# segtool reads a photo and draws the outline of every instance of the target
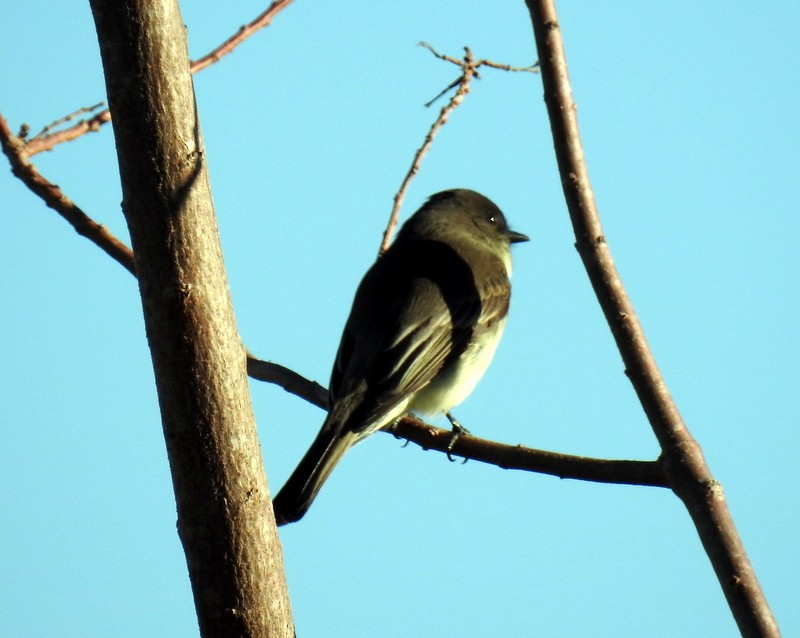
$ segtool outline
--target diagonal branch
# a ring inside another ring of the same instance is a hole
[[[747,636],[779,636],[779,631],[727,507],[721,487],[707,467],[700,447],[691,435],[681,417],[658,368],[634,309],[621,282],[604,235],[588,175],[578,128],[576,107],[573,100],[560,28],[553,0],[526,0],[531,16],[540,62],[545,96],[562,184],[576,238],[576,245],[625,364],[628,375],[662,449],[662,457],[671,488],[684,503],[694,522],[742,635]]]
[[[477,72],[471,51],[465,47],[465,55],[463,63],[457,60],[440,55],[424,42],[420,45],[430,49],[436,56],[461,66],[462,72],[461,76],[434,99],[425,106],[429,106],[439,97],[451,89],[458,87],[455,93],[448,103],[442,109],[430,128],[420,148],[416,151],[413,161],[396,194],[388,223],[384,233],[379,251],[379,255],[384,253],[389,247],[393,234],[398,222],[400,209],[410,182],[417,173],[425,156],[430,149],[434,138],[440,129],[447,121],[450,115],[458,106],[470,90],[470,82]]]
[[[328,399],[328,392],[326,388],[319,384],[306,378],[290,369],[277,363],[264,361],[247,352],[247,370],[250,378],[277,385],[287,391],[322,409],[327,409]]]
[[[0,113],[0,144],[10,163],[13,174],[17,177],[49,207],[57,212],[73,226],[77,233],[89,239],[130,272],[136,275],[132,250],[118,239],[103,226],[92,219],[63,193],[60,188],[49,181],[27,160],[24,141],[12,133],[5,118]]]
[[[251,22],[241,27],[236,33],[210,52],[197,60],[190,63],[190,69],[192,73],[198,72],[217,62],[223,57],[231,52],[248,38],[261,29],[270,25],[275,16],[291,4],[293,0],[274,0],[269,7]],[[52,133],[40,134],[30,140],[25,146],[25,156],[31,156],[41,152],[51,150],[59,144],[73,140],[89,132],[96,132],[111,119],[110,110],[104,109],[90,118],[82,120],[67,128]]]
[[[43,127],[41,131],[31,138],[27,138],[27,129],[25,125],[20,133],[20,137],[24,138],[24,141],[29,144],[40,138],[47,136],[53,130],[64,124],[73,120],[78,116],[94,112],[105,106],[105,102],[100,102],[91,106],[82,107],[71,113],[54,121]]]
[[[257,31],[270,25],[274,17],[281,11],[291,4],[293,0],[275,0],[265,11],[248,24],[243,26],[232,36],[223,43],[204,56],[196,60],[191,62],[191,72],[196,73],[217,62],[224,56],[233,51],[237,46],[243,42]]]
[[[31,156],[41,152],[51,150],[58,145],[75,139],[89,132],[97,132],[102,126],[110,121],[111,117],[109,110],[107,108],[100,111],[90,118],[82,120],[67,128],[40,136],[32,139],[25,145],[25,155]]]

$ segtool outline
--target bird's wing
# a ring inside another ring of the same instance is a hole
[[[501,276],[490,279],[475,274],[460,256],[445,245],[434,242],[420,242],[414,246],[413,259],[390,252],[380,259],[366,275],[357,293],[352,312],[344,331],[331,380],[332,405],[367,384],[367,391],[339,425],[350,431],[372,431],[387,424],[381,419],[408,397],[423,388],[447,365],[463,354],[471,340],[503,318],[507,312],[510,290],[507,277]]]

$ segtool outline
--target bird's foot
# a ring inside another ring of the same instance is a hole
[[[383,429],[389,432],[397,439],[402,439],[403,443],[401,447],[405,448],[409,445],[410,441],[409,439],[406,439],[396,432],[396,426],[404,416],[399,416],[386,426],[385,425]]]
[[[446,448],[447,457],[451,462],[455,461],[451,453],[459,436],[471,433],[465,427],[460,424],[450,412],[446,412],[445,414],[452,426],[452,432]],[[466,457],[462,460],[462,465],[468,461]]]

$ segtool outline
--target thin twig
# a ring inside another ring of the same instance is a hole
[[[322,409],[327,409],[328,401],[328,392],[326,388],[314,381],[309,380],[301,375],[286,367],[276,363],[261,360],[247,352],[247,368],[250,378],[277,385],[286,391],[297,396]]]
[[[491,68],[512,72],[520,72],[539,73],[539,63],[538,61],[532,65],[524,67],[520,67],[497,63],[487,59],[481,59],[475,66],[487,66]]]
[[[47,135],[52,130],[63,124],[72,120],[77,116],[96,111],[106,104],[102,101],[94,105],[86,107],[82,107],[71,113],[47,125],[38,133],[26,141],[29,143]]]
[[[241,27],[236,33],[210,52],[197,60],[190,63],[192,73],[198,72],[215,63],[230,53],[243,42],[259,30],[270,25],[276,15],[291,4],[293,0],[275,0],[267,9],[251,22]],[[107,108],[92,117],[84,120],[80,120],[70,127],[57,131],[38,134],[25,145],[25,155],[29,157],[41,152],[51,150],[59,144],[73,140],[89,132],[96,132],[111,119],[110,112]],[[80,109],[74,113],[59,120],[58,124],[64,123],[84,109]],[[44,129],[52,129],[55,123]]]
[[[31,140],[25,147],[24,151],[26,156],[30,157],[38,153],[51,150],[58,145],[67,142],[71,141],[89,132],[98,132],[102,126],[111,120],[110,112],[108,109],[104,109],[92,117],[84,120],[81,120],[69,127]]]
[[[558,18],[553,0],[527,0],[540,59],[544,91],[562,185],[576,239],[576,246],[625,364],[626,370],[662,450],[662,457],[671,488],[684,503],[693,520],[739,628],[743,636],[778,637],[780,633],[726,504],[721,487],[711,474],[699,446],[687,428],[661,374],[615,265],[601,225],[586,167]]]
[[[456,92],[447,104],[441,110],[425,136],[422,146],[416,151],[411,165],[393,199],[393,205],[387,225],[382,238],[379,255],[383,254],[389,247],[396,227],[398,223],[400,209],[411,181],[418,172],[425,156],[429,151],[434,138],[453,112],[460,104],[470,90],[470,84],[473,78],[479,78],[478,69],[482,66],[513,72],[537,72],[537,64],[527,67],[517,67],[496,63],[486,59],[476,61],[469,47],[464,48],[465,54],[462,60],[438,52],[429,44],[421,41],[419,45],[429,50],[436,58],[453,64],[461,68],[461,75],[424,106],[429,107],[455,87]]]
[[[447,105],[443,107],[424,138],[423,144],[416,152],[410,167],[394,197],[394,201],[387,226],[383,234],[379,255],[384,253],[389,246],[398,222],[400,209],[410,182],[419,170],[423,159],[430,149],[434,138],[440,129],[447,121],[450,115],[463,100],[470,89],[470,83],[476,72],[472,55],[469,49],[465,47],[465,56],[463,62],[441,56],[434,51],[435,55],[441,59],[446,59],[462,67],[462,74],[459,79],[448,87],[445,92],[456,86],[457,90]],[[430,49],[430,45],[420,44]]]
[[[270,25],[274,17],[281,11],[292,3],[292,0],[275,0],[265,11],[252,21],[246,25],[242,26],[236,33],[223,43],[204,56],[196,60],[191,62],[191,69],[192,73],[198,72],[215,63],[224,56],[232,51],[245,40],[259,30]]]
[[[419,42],[419,46],[423,47],[430,51],[435,57],[441,60],[449,62],[455,65],[463,68],[465,63],[464,59],[460,59],[440,53],[436,50],[428,43],[424,41]]]

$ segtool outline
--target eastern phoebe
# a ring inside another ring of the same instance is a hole
[[[436,193],[405,223],[390,248],[373,264],[360,283],[338,350],[329,387],[329,413],[310,448],[272,503],[279,526],[299,520],[307,511],[320,488],[342,456],[351,446],[410,412],[429,414],[445,413],[465,399],[474,388],[489,365],[505,325],[510,299],[511,243],[527,241],[529,237],[510,230],[501,210],[487,198],[472,190],[458,189]]]

